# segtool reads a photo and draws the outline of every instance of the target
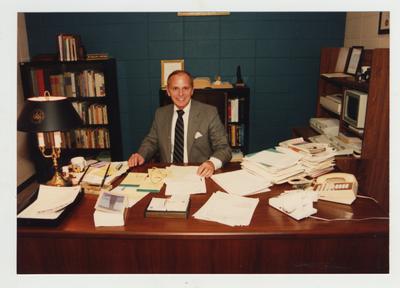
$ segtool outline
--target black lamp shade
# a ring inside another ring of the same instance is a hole
[[[45,96],[43,97],[36,97],[28,98],[23,109],[20,114],[17,121],[17,128],[19,131],[32,132],[40,132],[67,131],[82,125],[82,121],[70,101],[64,97],[58,96]]]

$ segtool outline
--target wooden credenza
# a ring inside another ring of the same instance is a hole
[[[57,227],[17,227],[17,274],[32,273],[389,273],[389,220],[337,221],[327,222],[308,218],[297,221],[276,210],[268,205],[268,198],[277,195],[290,187],[286,185],[274,185],[271,191],[252,196],[260,199],[250,225],[246,227],[231,227],[217,223],[194,219],[192,215],[204,204],[213,192],[222,189],[211,180],[207,179],[207,194],[191,195],[190,217],[186,219],[144,218],[145,208],[154,194],[149,194],[129,210],[125,227],[94,227],[93,215],[96,195],[85,195],[69,216]],[[357,199],[351,206],[322,201],[318,201],[314,206],[318,211],[316,216],[328,218],[343,218],[352,219],[387,215],[376,203],[367,199]],[[228,164],[224,171],[239,168],[234,164]],[[146,170],[149,165],[134,169],[139,172]],[[157,197],[164,195],[164,188],[160,193]]]

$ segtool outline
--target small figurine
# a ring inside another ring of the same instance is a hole
[[[237,87],[244,87],[245,85],[242,78],[241,74],[241,70],[240,65],[237,66],[236,75],[237,79],[235,85]]]
[[[216,75],[216,79],[213,83],[213,85],[218,86],[222,84],[221,78],[222,77],[218,75],[217,77]]]

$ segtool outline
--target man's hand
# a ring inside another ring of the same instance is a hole
[[[131,155],[128,161],[129,168],[130,167],[134,167],[140,165],[142,165],[145,161],[143,157],[139,154],[137,153],[135,153]]]
[[[214,164],[210,161],[204,161],[199,167],[197,171],[197,174],[200,176],[204,177],[208,177],[212,176],[215,170]]]

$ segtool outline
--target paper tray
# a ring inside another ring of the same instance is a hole
[[[57,226],[62,222],[64,218],[68,216],[74,208],[80,201],[82,199],[84,192],[80,191],[73,202],[66,207],[63,211],[57,218],[53,219],[49,219],[27,218],[17,218],[17,226],[45,226],[52,227]],[[24,209],[30,205],[37,199],[39,190],[37,190],[34,195]]]

